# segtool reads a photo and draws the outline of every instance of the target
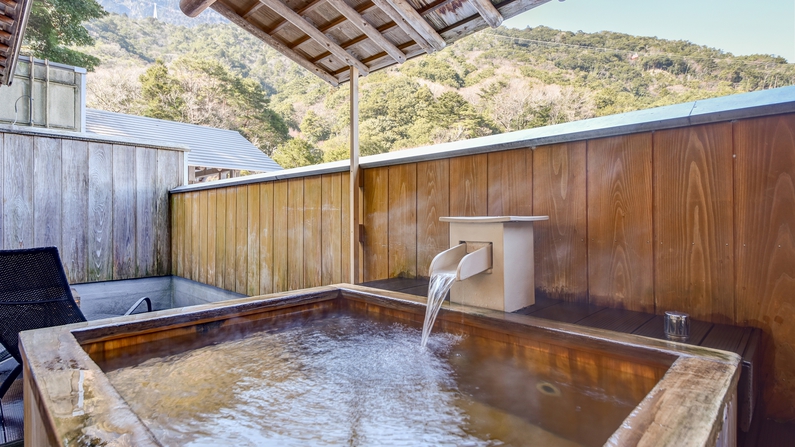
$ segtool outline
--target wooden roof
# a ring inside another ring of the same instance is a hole
[[[32,0],[0,0],[0,85],[8,85],[12,82],[16,63],[22,42],[22,38],[32,2]]]
[[[194,17],[209,6],[297,63],[333,85],[346,81],[350,78],[349,66],[355,66],[364,75],[420,55],[440,50],[450,43],[489,26],[497,27],[506,19],[545,3],[550,0],[498,0],[495,4],[490,0],[181,0],[180,7],[185,14]]]

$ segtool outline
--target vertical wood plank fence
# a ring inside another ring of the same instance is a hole
[[[786,114],[592,139],[530,148],[366,168],[363,173],[364,281],[396,277],[427,276],[431,258],[448,246],[448,225],[438,222],[439,216],[510,215],[549,215],[551,220],[536,224],[535,259],[536,295],[645,312],[686,311],[699,320],[760,327],[772,340],[765,356],[766,387],[764,391],[769,413],[784,418],[795,417],[795,243],[795,114]],[[243,185],[173,195],[175,274],[235,291],[254,295],[335,283],[347,276],[347,174],[331,174]],[[205,237],[200,225],[208,225],[208,252],[216,251],[215,264],[202,261]],[[204,274],[211,267],[216,275]]]
[[[183,151],[162,148],[139,147],[61,137],[54,133],[47,136],[0,131],[0,161],[2,165],[0,234],[2,249],[28,248],[38,246],[58,246],[69,283],[79,283],[164,275],[171,272],[170,228],[168,191],[181,184]]]

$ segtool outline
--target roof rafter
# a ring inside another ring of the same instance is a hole
[[[493,28],[499,27],[503,21],[503,18],[501,14],[491,2],[490,0],[470,0],[472,4],[485,21]]]
[[[410,25],[437,51],[442,49],[446,46],[446,42],[432,26],[405,0],[386,0],[386,2],[396,10],[403,18]]]
[[[239,15],[232,9],[220,2],[217,2],[211,6],[217,12],[272,47],[283,54],[287,57],[331,84],[335,86],[339,85],[338,79],[326,70],[311,62],[304,57],[288,47],[283,43],[265,32]]]
[[[384,0],[373,0],[373,3],[377,5],[386,15],[392,19],[395,24],[399,27],[413,40],[428,53],[434,52],[435,50],[425,39],[422,35],[415,30],[413,26],[404,19],[403,16],[388,3]]]
[[[259,0],[275,12],[283,17],[291,23],[323,46],[336,57],[340,59],[347,65],[354,66],[365,75],[369,74],[369,68],[364,64],[333,41],[300,15],[294,11],[280,0]]]
[[[406,61],[405,54],[401,51],[391,42],[386,39],[370,22],[365,19],[355,10],[342,0],[327,0],[329,4],[346,18],[356,27],[394,59],[401,64]]]
[[[305,14],[310,12],[318,6],[325,0],[312,0],[311,2],[304,6],[296,10],[296,13],[302,16]],[[269,30],[268,33],[272,35],[282,29],[291,22],[287,21],[289,20],[283,19]],[[263,5],[261,2],[257,4]]]

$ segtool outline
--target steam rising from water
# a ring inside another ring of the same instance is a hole
[[[276,333],[258,333],[244,339],[215,345],[160,359],[152,359],[134,367],[114,371],[108,374],[112,383],[163,444],[193,446],[236,445],[240,446],[285,445],[497,445],[486,435],[484,439],[467,432],[468,416],[456,402],[466,398],[457,391],[452,370],[445,356],[461,337],[441,333],[431,339],[427,349],[419,347],[419,331],[401,326],[340,317]]]

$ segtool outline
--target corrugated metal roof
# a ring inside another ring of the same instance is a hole
[[[109,136],[116,136],[157,141],[161,143],[187,145],[190,149],[188,156],[188,166],[195,166],[264,172],[272,172],[283,168],[243,137],[239,132],[196,125],[111,112],[86,108],[86,132]]]

